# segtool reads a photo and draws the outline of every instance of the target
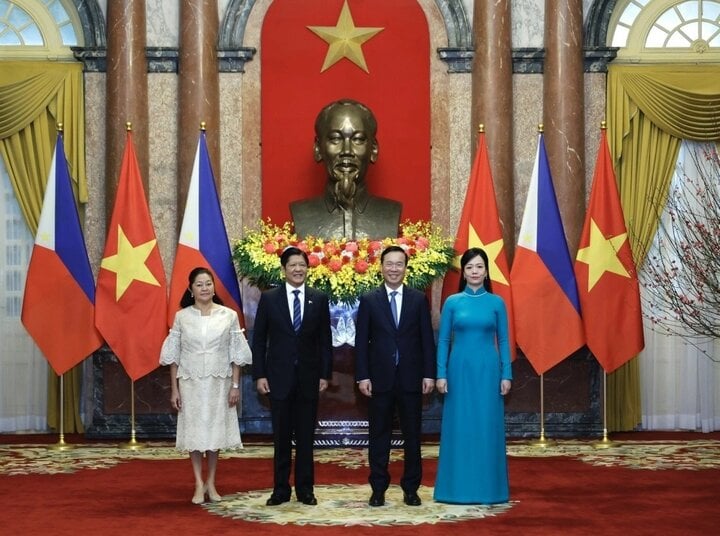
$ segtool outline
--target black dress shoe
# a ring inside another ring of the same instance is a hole
[[[313,493],[309,493],[307,494],[303,494],[298,496],[297,500],[303,504],[308,505],[317,505],[317,500]]]
[[[384,492],[377,492],[373,491],[368,503],[372,507],[379,507],[385,505],[385,499]]]
[[[266,502],[267,507],[268,506],[275,506],[289,501],[289,497],[282,497],[278,495],[274,494],[272,494],[268,499]]]
[[[404,503],[409,506],[421,506],[421,500],[416,492],[404,492]]]

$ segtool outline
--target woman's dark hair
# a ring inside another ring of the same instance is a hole
[[[485,251],[480,248],[474,247],[465,251],[462,256],[460,261],[461,267],[460,273],[459,292],[461,292],[465,289],[467,282],[464,276],[464,270],[466,265],[473,259],[479,256],[483,259],[486,269],[486,275],[483,281],[483,286],[486,291],[492,293],[490,276],[489,271],[489,264],[488,257]]]
[[[180,307],[183,308],[187,307],[195,303],[195,300],[190,289],[198,276],[204,274],[208,275],[214,283],[215,279],[213,273],[207,267],[197,267],[190,271],[188,278],[188,288],[186,288],[180,301]],[[224,302],[215,293],[212,298],[212,301],[220,305],[224,305]]]

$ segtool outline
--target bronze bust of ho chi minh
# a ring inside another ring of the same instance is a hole
[[[327,172],[327,181],[323,196],[290,202],[290,208],[296,232],[300,238],[311,235],[323,238],[373,239],[397,236],[402,205],[397,201],[372,195],[368,192],[365,178],[370,164],[378,159],[377,123],[373,113],[368,107],[354,100],[344,99],[330,103],[321,110],[315,121],[314,157],[316,162],[324,162]]]

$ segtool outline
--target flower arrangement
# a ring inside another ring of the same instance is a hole
[[[292,231],[292,223],[287,222],[280,226],[271,223],[269,219],[261,222],[258,230],[246,230],[245,237],[234,242],[233,255],[239,274],[247,278],[251,284],[264,288],[279,285],[284,281],[281,271],[280,256],[286,247],[295,246],[307,253],[309,261],[307,285],[327,293],[333,303],[352,304],[364,293],[381,284],[383,280],[381,272],[380,257],[383,249],[391,245],[398,245],[407,252],[409,259],[405,281],[411,287],[424,290],[436,279],[443,276],[451,265],[454,255],[451,239],[442,236],[438,227],[428,222],[405,222],[400,225],[400,236],[374,240],[325,239],[309,236],[301,240]]]

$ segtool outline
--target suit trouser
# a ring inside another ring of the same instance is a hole
[[[369,482],[373,491],[383,492],[389,487],[390,477],[388,469],[394,413],[397,406],[404,445],[404,468],[400,483],[405,492],[416,492],[422,480],[421,449],[422,392],[405,392],[396,384],[392,391],[381,393],[374,392],[369,400],[369,457],[370,471]]]
[[[295,389],[286,399],[280,400],[270,398],[274,446],[274,494],[284,498],[289,498],[291,493],[289,481],[291,469],[292,444],[293,434],[295,439],[295,476],[294,480],[296,496],[313,493],[314,479],[313,444],[317,415],[318,399],[309,399],[304,397]]]

